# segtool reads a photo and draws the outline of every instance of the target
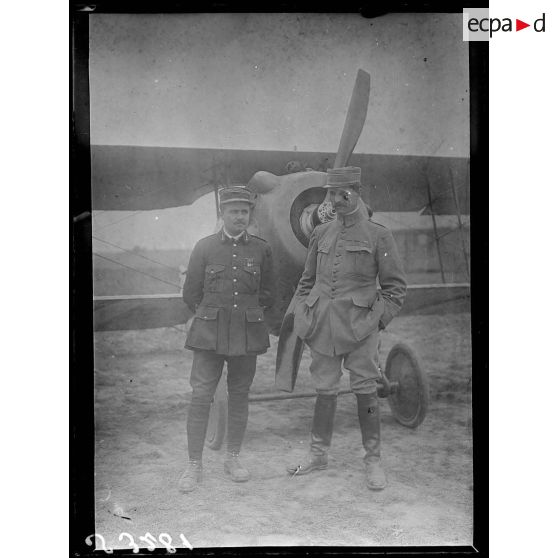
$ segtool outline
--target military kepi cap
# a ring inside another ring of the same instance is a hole
[[[219,202],[221,206],[228,203],[237,202],[244,202],[254,206],[254,203],[251,191],[242,186],[231,186],[223,188],[219,191]]]
[[[338,168],[327,169],[327,179],[325,188],[344,187],[360,184],[361,180],[361,167],[340,167]]]

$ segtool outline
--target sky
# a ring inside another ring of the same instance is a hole
[[[157,210],[136,212],[128,211],[93,211],[93,251],[98,252],[119,252],[119,247],[129,250],[136,248],[141,248],[149,250],[166,249],[190,250],[197,240],[214,233],[217,222],[214,193],[200,197],[193,205]]]
[[[371,74],[371,91],[367,122],[355,152],[417,155],[468,156],[469,135],[468,50],[462,39],[462,14],[392,14],[369,20],[355,14],[92,14],[90,22],[91,139],[96,144],[316,151],[336,152],[357,70],[361,68]]]

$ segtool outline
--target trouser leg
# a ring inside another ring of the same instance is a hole
[[[224,357],[205,351],[195,351],[190,380],[192,388],[192,397],[189,409],[187,423],[187,430],[188,452],[191,461],[201,461],[206,435],[211,402],[214,396],[223,369]]]
[[[379,378],[380,378],[379,361],[379,333],[377,330],[361,342],[357,348],[344,356],[343,365],[349,372],[351,390],[356,394],[367,394],[376,392]]]
[[[227,434],[227,451],[231,453],[239,454],[245,433],[249,414],[249,391],[255,375],[256,367],[256,355],[245,355],[247,356],[231,357],[227,358],[228,364],[227,382],[228,388],[228,411]]]

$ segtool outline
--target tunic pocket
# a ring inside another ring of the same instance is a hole
[[[356,340],[360,341],[372,333],[372,332],[377,326],[377,319],[373,319],[374,312],[371,306],[370,299],[366,297],[353,296],[353,306],[351,314],[351,326]]]
[[[186,346],[207,350],[217,350],[218,322],[219,307],[200,306],[197,310],[196,314],[186,340]]]
[[[270,346],[268,330],[264,320],[264,315],[263,308],[259,307],[255,308],[246,308],[246,351],[249,353],[253,353],[264,352]]]
[[[349,272],[369,277],[373,275],[374,269],[374,260],[371,248],[366,244],[347,244],[345,248],[347,253],[347,267]]]
[[[210,264],[205,267],[205,272],[204,291],[209,292],[221,292],[224,288],[223,282],[225,267],[225,265],[217,264]]]
[[[253,264],[249,265],[245,264],[242,267],[242,281],[247,288],[251,295],[259,291],[261,275],[261,271],[260,264]]]

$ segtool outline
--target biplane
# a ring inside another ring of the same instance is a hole
[[[326,168],[343,161],[361,167],[364,179],[363,198],[374,213],[386,215],[403,214],[419,217],[423,226],[426,219],[434,243],[437,261],[433,265],[439,272],[439,280],[412,285],[405,307],[406,311],[430,307],[452,300],[467,299],[469,291],[468,219],[469,209],[469,158],[455,157],[361,154],[352,154],[365,121],[369,100],[369,76],[361,70],[358,74],[338,153],[202,149],[161,147],[91,145],[91,186],[93,211],[125,211],[136,212],[192,205],[202,197],[214,192],[216,208],[218,188],[226,184],[237,183],[246,185],[256,194],[257,202],[250,230],[272,243],[280,275],[280,300],[269,324],[273,333],[278,334],[284,312],[301,271],[310,232],[319,221],[319,207],[323,200]],[[175,282],[175,292],[169,293],[166,284],[164,292],[156,291],[145,294],[95,296],[95,330],[138,329],[182,324],[188,319],[187,309],[175,303],[181,287]],[[445,262],[443,242],[449,234],[459,248],[460,282],[450,281],[452,262]],[[454,225],[447,226],[448,217]]]
[[[442,282],[434,284],[410,285],[407,306],[414,310],[457,300],[469,301],[469,281],[457,284],[445,282],[443,261],[437,224],[442,215],[455,215],[457,225],[453,231],[459,237],[467,278],[469,274],[465,220],[469,210],[469,160],[460,158],[412,157],[352,154],[366,120],[370,91],[370,74],[360,69],[357,75],[337,153],[230,151],[219,150],[122,146],[91,146],[92,178],[92,206],[94,210],[147,210],[189,205],[205,195],[217,191],[220,186],[231,182],[243,184],[253,192],[256,202],[249,231],[264,238],[271,244],[279,273],[277,279],[278,295],[276,304],[266,318],[271,332],[279,337],[277,348],[276,387],[286,392],[251,396],[252,402],[295,397],[313,397],[314,393],[293,393],[303,349],[303,342],[294,336],[288,306],[303,268],[309,237],[314,227],[335,217],[325,198],[326,169],[331,166],[345,166],[349,163],[362,167],[363,181],[363,198],[373,212],[409,211],[429,216],[438,252]],[[133,329],[184,324],[190,317],[178,291],[170,294],[94,296],[95,329]],[[404,426],[417,427],[424,418],[428,404],[428,383],[419,360],[411,348],[400,343],[393,347],[387,358],[379,387],[379,396],[387,397],[395,418]],[[209,447],[220,448],[226,429],[226,395],[221,387],[214,402],[208,437]]]

